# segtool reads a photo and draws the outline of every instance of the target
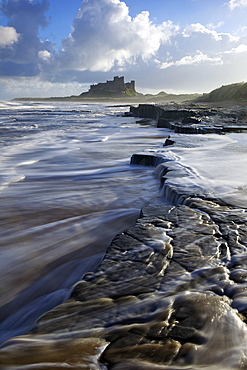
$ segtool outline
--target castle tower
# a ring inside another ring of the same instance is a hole
[[[131,89],[135,90],[135,81],[133,80],[131,80]]]

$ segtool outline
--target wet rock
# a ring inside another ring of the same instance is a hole
[[[187,119],[193,115],[197,114],[192,110],[182,109],[166,109],[158,108],[160,109],[159,118],[161,118],[169,120],[180,120]]]
[[[0,356],[0,364],[7,368],[10,366],[14,365],[15,369],[20,368],[24,365],[34,365],[34,369],[47,368],[51,369],[56,368],[63,368],[66,362],[72,366],[78,366],[81,368],[96,368],[93,363],[94,362],[93,358],[102,347],[106,345],[106,342],[97,338],[93,338],[75,339],[74,340],[68,339],[60,339],[55,342],[53,341],[39,339],[33,342],[23,339],[16,340],[12,347],[6,347]],[[84,356],[80,356],[82,352]]]
[[[164,141],[166,142],[162,145],[164,146],[169,146],[174,144],[175,142],[176,141],[169,139],[171,138],[168,138]]]
[[[151,118],[157,120],[157,127],[171,129],[178,133],[195,134],[203,134],[216,133],[220,134],[228,132],[245,132],[247,129],[245,113],[241,107],[233,107],[221,108],[223,107],[208,108],[195,104],[190,106],[180,105],[163,105],[141,104],[137,107],[130,107],[131,114],[136,117]]]
[[[157,121],[157,127],[160,128],[166,128],[170,129],[171,128],[171,124],[170,120],[163,118],[159,118]]]
[[[105,350],[101,358],[102,362],[110,366],[121,363],[125,360],[129,360],[148,361],[154,364],[160,364],[165,365],[170,363],[173,358],[177,355],[181,346],[180,343],[172,340],[167,341],[163,344],[155,343],[142,343],[132,346],[124,344],[125,346],[121,343],[122,341],[121,339],[119,344],[117,340]],[[128,343],[128,338],[126,338],[126,339]]]
[[[155,167],[160,163],[161,163],[164,161],[164,157],[161,155],[154,156],[151,154],[145,154],[139,153],[141,154],[133,154],[131,157],[131,164],[134,165],[148,166]]]
[[[169,197],[171,204],[153,203],[148,204],[141,210],[140,217],[133,227],[117,235],[109,247],[105,256],[96,272],[86,274],[83,279],[74,286],[69,299],[40,318],[28,335],[11,340],[0,348],[0,363],[5,369],[22,368],[50,369],[54,368],[127,369],[177,369],[210,367],[220,369],[230,368],[234,369],[246,368],[247,346],[247,327],[245,323],[247,316],[247,231],[247,215],[245,210],[227,205],[217,199],[206,199],[201,197],[199,188],[197,195],[193,194],[190,188],[172,186],[176,176],[186,176],[188,169],[179,167],[171,161],[159,164],[156,170],[164,191],[169,190]],[[146,155],[133,157],[133,162],[146,160]],[[147,158],[147,163],[157,163],[154,159]],[[158,155],[158,162],[163,160]]]
[[[187,123],[192,124],[197,124],[201,122],[201,118],[199,117],[185,117],[187,118],[183,118],[182,121],[183,124],[189,124]]]

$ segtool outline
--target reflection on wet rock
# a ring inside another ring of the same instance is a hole
[[[6,366],[19,365],[23,368],[30,368],[29,364],[39,364],[39,368],[67,368],[88,368],[131,369],[166,368],[181,369],[190,366],[193,370],[200,366],[216,365],[220,368],[242,368],[246,366],[245,362],[247,331],[244,321],[247,299],[245,259],[235,259],[244,252],[238,250],[238,245],[245,246],[245,232],[239,233],[237,238],[232,236],[232,230],[237,230],[245,223],[244,212],[195,198],[190,200],[189,205],[171,206],[151,204],[143,208],[140,218],[134,227],[115,237],[97,272],[86,274],[83,280],[74,287],[69,300],[41,317],[30,334],[7,342],[0,351],[0,362]],[[229,233],[225,232],[228,221],[230,226]],[[234,251],[234,242],[237,247]]]
[[[53,369],[80,368],[84,369],[89,368],[95,369],[98,367],[93,365],[94,361],[93,356],[104,348],[105,342],[97,338],[70,339],[64,339],[60,338],[55,340],[50,340],[46,337],[35,340],[24,339],[17,341],[10,347],[5,348],[4,354],[1,357],[1,364],[6,366],[11,365],[15,365],[14,369]]]

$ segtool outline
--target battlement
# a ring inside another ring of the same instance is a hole
[[[125,83],[124,80],[124,76],[121,77],[115,76],[113,80],[111,81],[106,81],[105,83],[101,83],[95,84],[90,86],[90,88],[89,92],[94,91],[107,91],[111,90],[122,91],[126,91],[126,89],[131,89],[135,90],[135,82],[133,79],[131,82]]]

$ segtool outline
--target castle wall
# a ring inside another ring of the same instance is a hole
[[[95,85],[91,85],[89,91],[99,91],[114,90],[123,91],[127,89],[135,89],[135,81],[132,81],[128,83],[124,83],[124,79],[123,75],[122,77],[115,76],[113,81],[106,81],[106,83],[99,83]]]
[[[125,83],[125,88],[127,89],[131,89],[135,90],[135,82],[133,79],[131,82],[127,83]]]

